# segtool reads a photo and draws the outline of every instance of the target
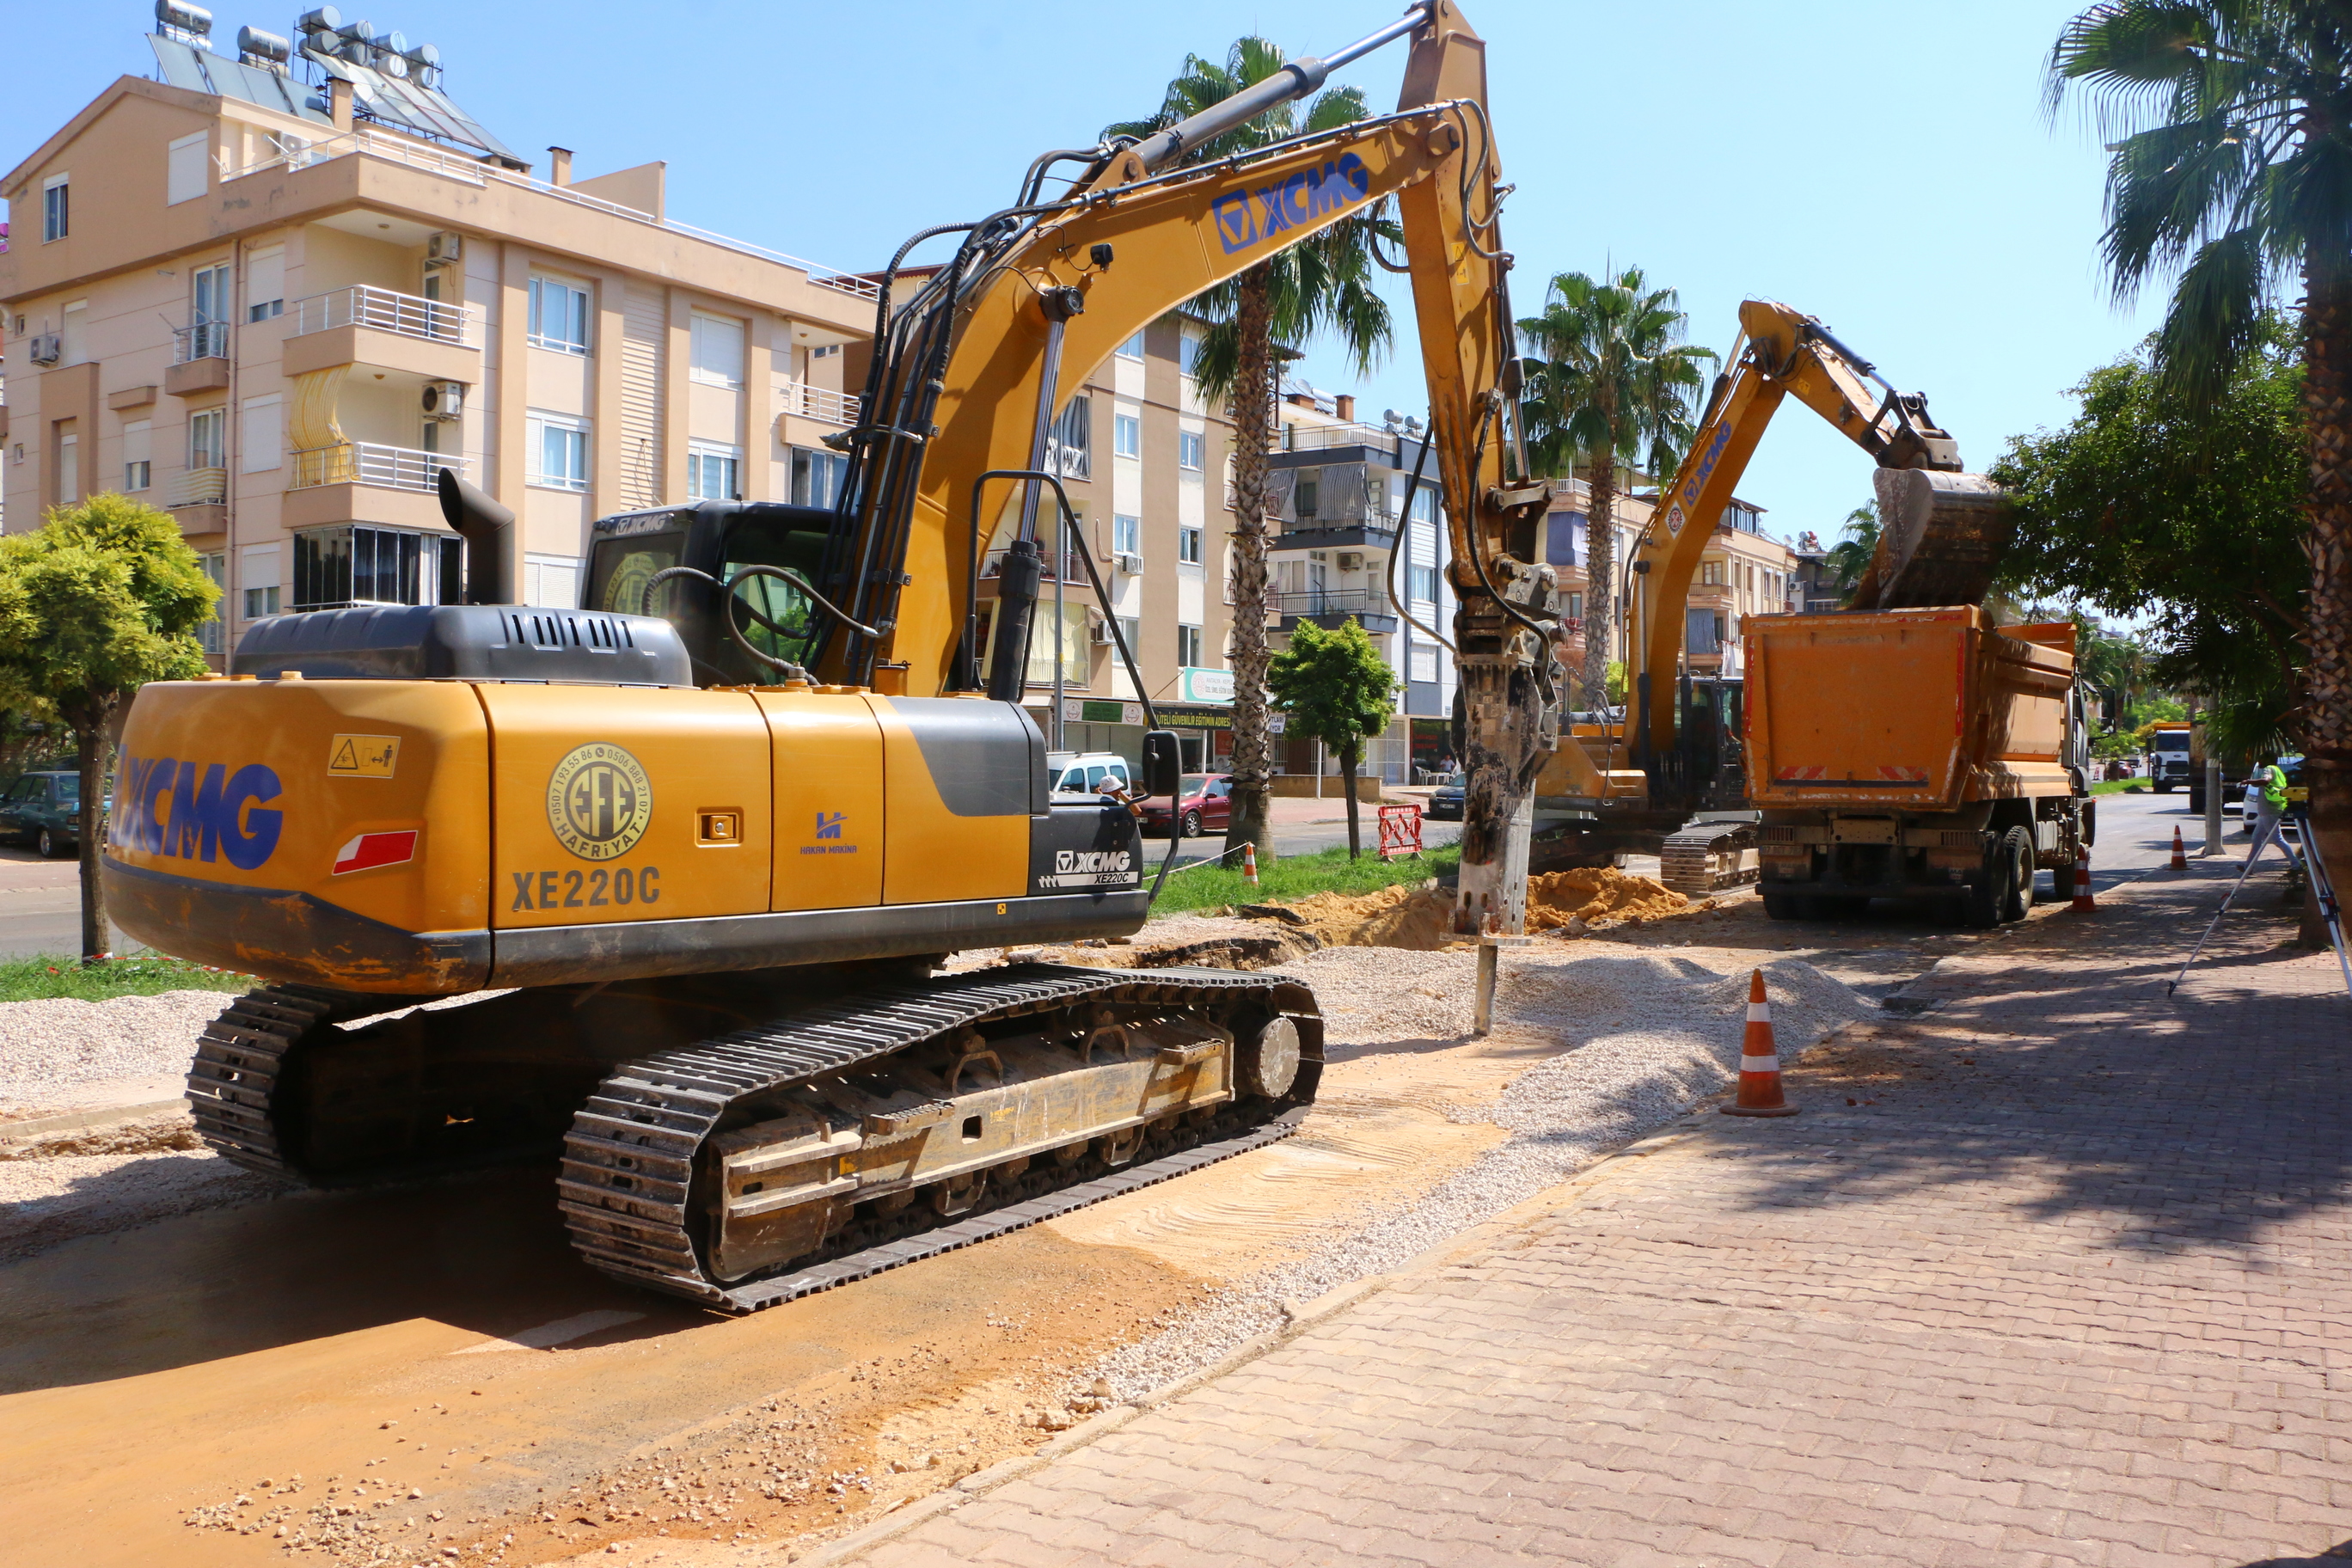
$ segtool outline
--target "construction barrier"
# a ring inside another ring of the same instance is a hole
[[[2173,835],[2168,869],[2186,872],[2188,866],[2181,829],[2176,825]]]
[[[1422,853],[1422,807],[1417,805],[1382,805],[1378,808],[1380,837],[1379,858],[1384,861]]]
[[[2089,851],[2085,848],[2079,851],[2075,867],[2074,897],[2070,908],[2070,912],[2095,912],[2096,907],[2092,889]]]
[[[1752,972],[1736,1102],[1719,1108],[1724,1114],[1772,1118],[1797,1114],[1800,1108],[1784,1100],[1768,994],[1759,968]]]
[[[1254,887],[1261,885],[1258,873],[1254,842],[1244,846],[1243,873],[1246,883]]]

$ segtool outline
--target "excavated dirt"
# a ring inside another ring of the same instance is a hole
[[[1612,868],[1573,869],[1536,875],[1529,879],[1527,928],[1530,932],[1597,928],[1613,922],[1643,923],[1683,913],[1692,909],[1692,900],[1647,877],[1630,875]]]
[[[1318,893],[1287,906],[1299,921],[1299,929],[1314,935],[1322,946],[1388,947],[1420,952],[1437,952],[1462,940],[1450,931],[1455,900],[1453,895],[1433,888],[1414,888],[1401,884],[1363,895]]]

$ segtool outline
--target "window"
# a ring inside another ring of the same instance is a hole
[[[740,499],[740,456],[739,447],[690,441],[688,460],[688,497],[692,500],[732,500]]]
[[[462,541],[453,534],[427,533],[347,524],[298,532],[294,536],[293,609],[301,611],[363,604],[421,605],[458,603],[462,598]],[[268,576],[277,578],[276,546],[270,546]],[[248,583],[257,578],[254,558],[248,553],[245,569]],[[526,592],[532,584],[526,557]],[[269,589],[274,612],[277,589]]]
[[[1205,437],[1202,432],[1181,431],[1179,437],[1179,461],[1180,468],[1192,473],[1201,472],[1204,468]]]
[[[79,501],[79,433],[68,432],[59,434],[58,440],[57,504],[67,507]]]
[[[1180,625],[1177,628],[1177,662],[1180,668],[1198,668],[1202,666],[1202,630],[1199,626]]]
[[[68,303],[62,313],[61,351],[61,365],[71,365],[86,363],[88,359],[87,346],[88,300]],[[224,347],[209,351],[215,353],[225,353]]]
[[[190,469],[225,468],[226,409],[217,406],[192,413],[189,422],[189,453],[187,466]]]
[[[523,603],[539,607],[577,608],[581,563],[573,557],[527,552],[524,563]]]
[[[583,491],[588,488],[587,454],[587,421],[570,416],[531,410],[526,420],[527,461],[526,484],[530,486]]]
[[[203,651],[210,655],[220,655],[226,651],[220,601],[216,603],[212,616],[197,628]],[[226,588],[226,553],[215,552],[202,555],[199,562],[205,576],[217,588]]]
[[[125,423],[122,431],[124,470],[122,488],[127,493],[148,489],[152,483],[152,421],[142,419]]]
[[[209,132],[201,132],[170,142],[167,151],[167,205],[201,198],[207,193],[210,169]]]
[[[694,312],[691,318],[691,357],[690,378],[693,382],[738,390],[742,384],[745,356],[745,323],[735,319]]]
[[[1118,458],[1140,458],[1140,421],[1139,416],[1123,414],[1114,414],[1114,451]]]
[[[279,613],[281,608],[280,552],[276,544],[246,548],[241,557],[242,608],[244,618],[250,620]]]
[[[1579,547],[1588,521],[1582,513],[1557,512],[1549,516],[1546,531],[1545,560],[1548,564],[1561,568],[1574,568],[1580,564]]]
[[[272,247],[254,252],[248,259],[247,292],[248,322],[258,322],[282,315],[284,304],[284,252],[282,247]]]
[[[1202,340],[1199,334],[1187,331],[1181,335],[1179,349],[1180,368],[1184,375],[1191,376],[1196,374],[1196,367],[1201,351]]]
[[[1178,533],[1180,563],[1197,565],[1202,563],[1204,529],[1198,527],[1181,526]]]
[[[1434,647],[1417,643],[1410,649],[1409,663],[1409,680],[1426,683],[1433,682],[1438,679],[1437,650]]]
[[[1140,329],[1117,349],[1118,357],[1139,361],[1145,357],[1144,331]]]
[[[1413,564],[1407,568],[1407,596],[1414,602],[1434,605],[1437,599],[1438,574],[1436,566]]]
[[[1090,475],[1090,400],[1083,395],[1074,396],[1049,435],[1047,467],[1066,478],[1087,479]]]
[[[1114,552],[1140,555],[1140,521],[1139,517],[1124,514],[1113,514],[1112,548]]]
[[[796,505],[829,509],[838,506],[842,484],[847,470],[847,458],[841,454],[792,447],[791,502]]]
[[[1303,521],[1314,520],[1318,515],[1320,470],[1316,468],[1298,469],[1295,488],[1296,516]]]
[[[240,450],[241,471],[249,473],[278,469],[283,460],[284,407],[281,395],[270,394],[247,400],[243,408]]]
[[[1702,561],[1700,571],[1699,583],[1703,585],[1726,585],[1725,562],[1717,560]]]
[[[1580,591],[1570,591],[1567,595],[1567,615],[1569,618],[1580,621],[1583,617],[1584,594]]]
[[[1141,639],[1141,621],[1139,617],[1129,616],[1118,616],[1115,618],[1128,650],[1140,659]]]
[[[60,174],[49,176],[44,181],[43,198],[43,236],[45,243],[62,239],[68,236],[69,213],[68,175]]]
[[[530,279],[527,333],[530,345],[585,356],[589,352],[589,295],[585,289],[552,278],[534,276]]]

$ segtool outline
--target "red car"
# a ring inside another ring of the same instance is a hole
[[[1182,792],[1179,798],[1182,817],[1182,836],[1188,838],[1201,837],[1206,832],[1223,832],[1229,824],[1231,775],[1187,775],[1182,781]],[[1143,803],[1141,822],[1146,834],[1164,837],[1170,830],[1171,813],[1170,796],[1151,796]]]

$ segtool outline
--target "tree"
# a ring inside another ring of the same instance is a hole
[[[1206,403],[1229,402],[1234,426],[1234,485],[1236,528],[1230,577],[1234,685],[1229,850],[1255,843],[1261,861],[1273,855],[1268,801],[1274,772],[1265,686],[1268,667],[1266,483],[1279,374],[1276,342],[1296,347],[1326,331],[1334,335],[1360,374],[1370,374],[1393,340],[1391,312],[1371,284],[1375,238],[1402,239],[1385,197],[1197,296],[1185,308],[1208,322],[1192,371]],[[1189,55],[1152,118],[1108,126],[1106,138],[1144,138],[1286,69],[1286,55],[1264,37],[1245,37],[1232,45],[1223,64]],[[1293,104],[1280,105],[1239,128],[1184,151],[1182,163],[1212,163],[1297,135],[1323,132],[1367,117],[1362,90],[1350,87],[1322,92],[1299,115]]]
[[[1585,627],[1584,707],[1607,706],[1607,675],[1614,649],[1616,595],[1613,518],[1620,465],[1630,464],[1658,477],[1672,474],[1695,434],[1695,405],[1707,380],[1701,367],[1718,359],[1711,351],[1683,342],[1687,320],[1673,289],[1652,289],[1640,268],[1627,268],[1608,282],[1574,271],[1553,277],[1542,313],[1517,323],[1526,348],[1522,421],[1534,472],[1559,479],[1584,467],[1591,484]]]
[[[1357,776],[1363,742],[1384,731],[1394,716],[1395,676],[1352,615],[1334,632],[1302,618],[1290,637],[1288,648],[1271,658],[1266,679],[1273,697],[1289,717],[1291,732],[1319,742],[1339,752],[1345,788],[1350,859],[1360,856]]]
[[[103,493],[76,506],[53,509],[39,530],[0,537],[0,699],[15,709],[62,723],[74,737],[79,782],[82,956],[87,964],[109,957],[110,932],[100,871],[110,725],[126,700],[148,680],[196,679],[207,669],[194,631],[211,616],[219,592],[168,514],[116,494]]]
[[[2332,867],[2352,866],[2352,11],[2337,0],[2110,0],[2083,12],[2063,28],[2051,55],[2047,87],[2053,110],[2077,83],[2091,92],[2096,131],[2110,146],[2105,257],[2117,294],[2127,298],[2154,278],[2172,277],[2175,288],[2152,357],[2158,378],[2192,407],[2222,400],[2246,360],[2271,353],[2268,307],[2297,289],[2304,375],[2299,396],[2307,458],[2302,490],[2308,590],[2301,634],[2300,717],[2314,835]]]
[[[2275,733],[2282,724],[2302,731],[2310,719],[2294,693],[2308,624],[2303,380],[2291,324],[2275,315],[2257,345],[2239,356],[2219,388],[2198,396],[2165,376],[2154,339],[2127,359],[2095,371],[2074,389],[2082,410],[2064,428],[2017,438],[1990,473],[2013,494],[2020,526],[1997,584],[2010,593],[2062,597],[2117,617],[2153,617],[2140,687],[2196,690],[2232,731]]]
[[[1858,508],[1848,514],[1841,531],[1841,539],[1825,553],[1824,565],[1842,587],[1852,590],[1860,581],[1874,556],[1881,531],[1874,501]]]

